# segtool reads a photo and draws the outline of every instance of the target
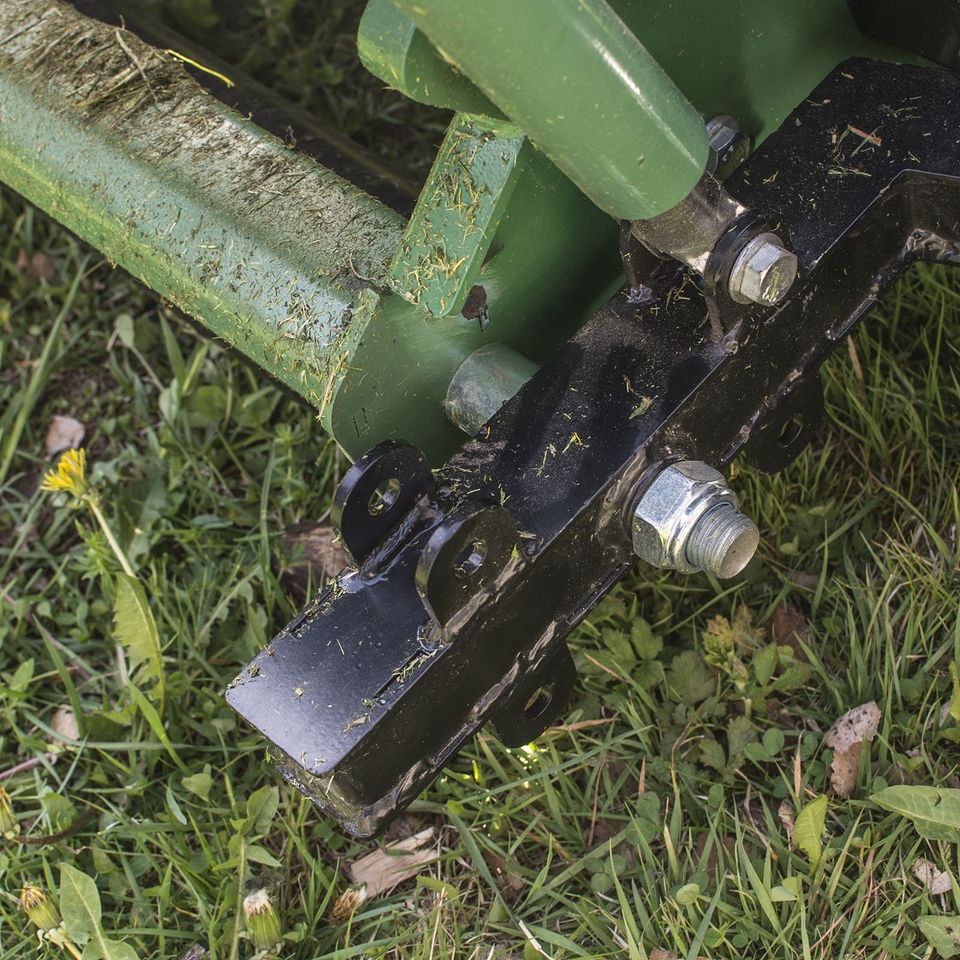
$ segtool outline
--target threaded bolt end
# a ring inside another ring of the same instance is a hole
[[[728,501],[716,505],[701,516],[690,533],[685,546],[685,557],[691,565],[720,579],[728,579],[740,573],[753,557],[759,543],[759,531],[751,519],[740,512]]]

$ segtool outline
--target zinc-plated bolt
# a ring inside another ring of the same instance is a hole
[[[718,471],[701,461],[684,461],[667,466],[661,470],[640,498],[634,510],[632,526],[634,552],[642,559],[658,567],[689,573],[701,571],[725,580],[740,573],[751,559],[759,543],[759,533],[755,524],[737,509],[737,498]]]
[[[732,298],[741,303],[757,303],[767,305],[774,305],[783,299],[796,279],[798,268],[797,256],[785,247],[779,237],[771,233],[763,233],[751,239],[743,248],[736,260],[730,274],[729,291]]]
[[[709,146],[708,171],[720,180],[724,180],[748,158],[751,146],[750,138],[740,130],[738,123],[732,116],[721,114],[710,119],[706,125]]]

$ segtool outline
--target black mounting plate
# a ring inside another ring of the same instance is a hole
[[[280,771],[355,836],[377,832],[439,773],[465,740],[489,719],[510,744],[530,739],[559,716],[574,676],[565,638],[632,563],[628,514],[652,467],[676,457],[725,464],[741,451],[770,471],[788,464],[807,443],[822,410],[816,373],[823,359],[912,261],[960,261],[960,77],[940,70],[852,59],[836,69],[726,184],[738,201],[787,226],[801,271],[787,299],[774,310],[718,299],[709,306],[691,274],[664,267],[646,281],[642,298],[627,289],[614,298],[437,474],[431,491],[414,474],[397,478],[418,486],[408,511],[355,571],[347,571],[299,615],[236,680],[227,694],[230,704],[272,742]],[[469,586],[450,567],[467,563]],[[445,547],[447,537],[458,537],[457,549]],[[359,532],[343,530],[350,543]]]

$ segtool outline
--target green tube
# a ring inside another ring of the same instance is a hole
[[[395,0],[396,5],[408,15],[436,46],[548,155],[598,206],[619,219],[646,219],[667,211],[689,193],[705,169],[708,148],[703,120],[657,63],[604,0]]]

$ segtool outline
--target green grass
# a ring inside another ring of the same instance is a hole
[[[281,787],[277,812],[258,827],[245,822],[246,800],[278,779],[263,759],[263,744],[225,707],[221,691],[238,670],[296,610],[276,555],[279,537],[294,524],[323,518],[345,462],[309,413],[9,192],[3,192],[0,257],[0,773],[24,762],[40,762],[3,781],[27,837],[55,834],[92,809],[94,816],[63,840],[41,847],[0,840],[0,957],[34,957],[38,944],[14,900],[24,881],[57,887],[59,862],[70,863],[97,880],[107,930],[144,957],[175,958],[200,943],[216,958],[252,957],[237,910],[244,893],[266,886],[283,918],[285,957],[644,957],[659,949],[684,957],[923,957],[929,950],[919,918],[960,914],[960,888],[932,897],[910,871],[920,856],[957,877],[957,844],[922,839],[911,822],[869,802],[876,789],[896,782],[960,787],[958,726],[943,710],[951,696],[950,665],[960,659],[958,523],[960,295],[950,272],[915,269],[860,329],[851,352],[842,349],[824,368],[828,421],[814,445],[789,469],[771,479],[737,464],[735,484],[764,535],[760,555],[731,585],[637,569],[588,619],[572,642],[583,682],[565,723],[525,750],[507,750],[482,734],[404,816],[398,832],[436,826],[441,859],[388,896],[367,901],[348,923],[330,920],[330,906],[348,886],[344,867],[368,848],[344,838],[295,791]],[[168,705],[160,727],[133,709],[116,672],[110,583],[119,568],[89,516],[40,491],[45,430],[54,413],[69,413],[86,423],[89,461],[110,520],[146,588],[163,647]],[[821,734],[849,708],[873,699],[883,712],[879,735],[864,753],[852,798],[831,798],[819,864],[789,844],[778,811],[783,803],[795,810],[829,789],[830,769]],[[770,652],[745,622],[764,627],[784,602],[803,613],[797,660]],[[53,727],[56,710],[73,705],[85,724],[80,742],[65,742]],[[53,279],[40,283],[15,266],[20,250],[52,257]],[[740,624],[733,661],[707,623],[720,615]]]

